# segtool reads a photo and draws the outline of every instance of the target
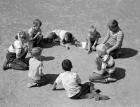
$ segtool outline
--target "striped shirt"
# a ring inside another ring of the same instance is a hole
[[[107,45],[110,47],[114,47],[112,46],[116,45],[117,42],[119,42],[118,48],[119,47],[123,46],[122,45],[123,40],[124,36],[124,35],[121,29],[118,29],[120,30],[116,33],[111,32],[113,31],[108,31],[108,34],[109,38],[107,42],[104,44]]]

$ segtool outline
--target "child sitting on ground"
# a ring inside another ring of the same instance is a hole
[[[106,52],[106,48],[104,47],[101,48],[103,49],[99,49],[97,45],[98,51],[97,49],[98,54],[96,58],[96,60],[97,70],[93,72],[93,73],[89,78],[90,81],[93,82],[98,82],[103,83],[114,82],[117,80],[114,78],[112,78],[112,75],[115,71],[115,62],[112,56],[107,54]]]
[[[88,53],[91,53],[92,51],[96,51],[96,47],[98,43],[98,39],[101,38],[100,33],[96,30],[95,26],[92,25],[89,30],[89,34],[87,40],[88,49]]]
[[[107,50],[107,52],[106,50],[107,54],[109,54],[115,58],[119,57],[120,53],[120,51],[122,44],[124,36],[124,34],[120,28],[117,20],[113,19],[114,20],[109,21],[108,25],[108,29],[109,29],[107,33],[107,35],[104,40],[103,43],[105,46]]]
[[[27,87],[32,88],[30,87],[39,86],[43,83],[44,76],[43,78],[44,75],[42,71],[43,69],[43,63],[41,57],[42,49],[40,47],[36,47],[32,49],[31,52],[32,58],[30,58],[29,63],[29,69],[28,76],[31,80],[32,82],[27,84]]]
[[[58,42],[56,41],[60,42],[60,45],[66,47],[68,49],[70,49],[70,45],[76,45],[77,46],[79,42],[73,35],[71,35],[73,34],[65,30],[55,29],[57,30],[53,30],[49,35],[47,38],[49,40],[47,41],[51,43],[54,42]]]
[[[74,72],[71,72],[72,66],[73,68],[71,61],[67,59],[65,59],[64,61],[63,59],[62,66],[62,67],[65,72],[62,73],[58,76],[53,85],[52,90],[56,90],[56,88],[57,84],[62,83],[64,88],[66,91],[68,97],[72,99],[90,98],[94,98],[93,97],[97,100],[105,100],[110,99],[106,96],[104,96],[99,94],[100,92],[101,91],[94,88],[94,84],[90,82],[87,82],[83,84],[81,84],[81,79],[80,79],[78,74]]]
[[[9,46],[8,51],[6,55],[6,57],[5,61],[3,65],[3,70],[11,69],[20,70],[28,70],[28,61],[25,59],[28,52],[27,33],[25,31],[21,31],[15,36],[15,40],[14,43]]]
[[[38,19],[35,19],[33,22],[33,27],[28,30],[29,36],[29,42],[30,50],[34,47],[38,47],[40,44],[43,38],[42,31],[40,27],[42,26],[42,22]]]

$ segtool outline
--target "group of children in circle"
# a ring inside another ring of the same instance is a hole
[[[74,72],[71,72],[72,66],[73,68],[72,62],[68,59],[64,59],[62,62],[62,68],[65,72],[61,73],[56,79],[53,85],[53,90],[57,89],[57,84],[62,83],[64,88],[66,91],[68,97],[72,99],[87,98],[95,98],[95,100],[106,100],[110,98],[108,97],[100,94],[100,90],[95,88],[93,83],[99,82],[101,83],[105,83],[114,82],[118,79],[113,78],[112,75],[115,71],[115,63],[114,58],[118,57],[121,53],[120,51],[122,44],[124,36],[123,32],[120,28],[117,20],[114,19],[109,21],[107,25],[108,27],[107,35],[102,43],[98,43],[99,38],[101,38],[100,34],[93,25],[90,27],[88,36],[85,42],[81,42],[76,39],[71,32],[64,30],[57,29],[50,32],[46,39],[45,38],[45,43],[57,43],[62,46],[66,47],[66,49],[70,49],[70,45],[74,45],[74,46],[83,48],[88,51],[88,55],[89,54],[93,51],[97,51],[97,55],[95,60],[97,68],[90,76],[89,79],[90,82],[87,82],[83,84],[81,84],[81,80],[78,74]],[[13,44],[10,45],[6,54],[6,58],[4,63],[3,66],[3,70],[11,69],[20,70],[29,70],[28,75],[28,76],[31,80],[31,82],[27,84],[27,87],[31,88],[32,87],[39,86],[43,83],[44,79],[43,68],[43,64],[42,62],[43,60],[41,56],[42,50],[41,46],[43,39],[43,37],[41,29],[42,23],[39,19],[35,19],[33,22],[33,27],[32,27],[27,31],[29,32],[21,31],[15,36],[15,40]],[[31,57],[28,61],[26,58],[27,53],[31,53]]]

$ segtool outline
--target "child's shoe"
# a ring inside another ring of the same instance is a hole
[[[103,100],[107,100],[111,99],[107,96],[98,94],[95,98],[95,101]]]
[[[29,83],[28,82],[27,87],[30,88],[37,86],[37,83],[33,83],[35,82],[31,83]]]

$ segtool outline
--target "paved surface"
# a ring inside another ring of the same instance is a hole
[[[89,26],[92,24],[96,25],[97,29],[101,34],[104,38],[107,29],[106,25],[108,20],[114,18],[118,20],[125,34],[123,46],[123,55],[119,58],[115,60],[118,71],[117,75],[119,80],[117,82],[109,84],[95,84],[95,87],[101,89],[103,94],[108,95],[111,99],[107,101],[103,101],[97,102],[93,99],[71,100],[67,98],[63,90],[59,91],[51,91],[52,83],[56,77],[58,73],[62,72],[61,63],[63,59],[68,58],[72,61],[74,66],[73,71],[78,72],[81,77],[83,82],[88,81],[88,75],[92,73],[95,68],[94,60],[95,56],[95,52],[89,55],[84,50],[73,47],[68,52],[64,47],[57,46],[50,48],[45,48],[42,54],[46,57],[44,63],[44,72],[48,78],[49,83],[44,86],[36,88],[29,89],[25,87],[28,82],[27,71],[17,71],[13,70],[3,71],[1,68],[0,77],[0,107],[139,107],[140,103],[139,101],[140,97],[140,88],[139,83],[140,79],[139,74],[140,76],[140,58],[139,54],[140,48],[140,29],[140,13],[139,9],[140,1],[138,0],[73,0],[0,0],[0,58],[1,62],[0,67],[1,67],[5,57],[6,50],[10,44],[14,41],[14,37],[17,32],[21,30],[25,30],[29,29],[32,25],[33,19],[38,18],[42,19],[43,24],[42,29],[45,38],[51,30],[56,28],[65,29],[71,31],[79,40],[84,41],[87,35]]]

